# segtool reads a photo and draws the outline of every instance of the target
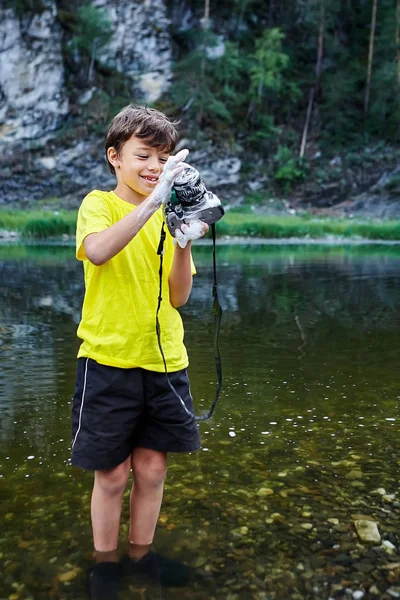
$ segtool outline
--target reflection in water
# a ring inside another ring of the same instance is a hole
[[[171,456],[165,496],[156,541],[158,551],[186,562],[195,569],[191,586],[179,592],[182,598],[243,600],[357,598],[398,598],[400,575],[400,490],[398,480],[398,357],[400,286],[400,249],[393,247],[226,246],[218,249],[220,301],[225,309],[221,336],[224,382],[220,404],[213,419],[201,425],[203,451],[188,456]],[[4,565],[0,573],[0,598],[33,600],[85,598],[85,572],[91,560],[89,508],[92,476],[69,467],[70,405],[75,378],[76,332],[83,292],[83,277],[72,248],[0,246],[0,411],[0,557]],[[211,249],[197,246],[195,256],[198,272],[190,301],[183,311],[191,368],[191,381],[198,412],[209,407],[215,392],[212,340]],[[120,598],[176,598],[176,591],[155,589],[128,579]],[[368,543],[358,537],[356,521],[376,522],[380,542]],[[127,538],[128,505],[125,501],[120,540]]]

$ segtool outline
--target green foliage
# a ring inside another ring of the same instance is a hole
[[[244,200],[244,204],[248,206],[254,205],[258,205],[262,204],[265,200],[265,192],[261,191],[256,191],[258,192],[251,192],[247,194]],[[230,211],[231,212],[232,208]]]
[[[43,12],[46,8],[45,2],[42,0],[5,0],[4,2],[5,8],[9,8],[13,9],[16,14],[21,18],[26,12],[39,13]]]
[[[69,44],[69,49],[71,53],[78,51],[81,56],[89,63],[88,78],[89,82],[93,76],[94,63],[97,58],[98,51],[107,44],[112,35],[112,31],[111,24],[103,10],[96,7],[89,3],[86,3],[78,8],[76,22],[71,26],[74,34]]]
[[[386,183],[385,188],[385,189],[391,193],[398,195],[400,192],[400,175],[398,175],[393,177],[390,181]]]
[[[44,238],[60,236],[64,234],[70,235],[75,232],[71,229],[71,224],[67,222],[63,219],[58,217],[51,217],[46,219],[32,219],[27,221],[22,230],[22,235],[25,237],[32,237],[38,239],[44,239]]]
[[[76,212],[66,212],[34,211],[30,212],[22,211],[10,211],[0,210],[0,229],[19,232],[25,237],[31,237],[37,239],[42,239],[52,237],[58,237],[65,234],[74,236],[76,227]]]
[[[398,75],[398,67],[396,53],[400,50],[396,46],[396,6],[389,0],[381,0],[378,4],[377,25],[374,48],[374,56],[369,109],[365,124],[365,129],[367,133],[375,137],[384,137],[392,141],[400,141],[400,91],[397,79]]]
[[[307,237],[316,238],[328,236],[338,236],[344,238],[359,238],[375,240],[400,240],[400,221],[389,221],[383,222],[367,221],[363,222],[347,219],[314,219],[292,216],[269,216],[257,214],[240,214],[236,212],[228,211],[224,217],[217,225],[219,235],[259,237],[274,239],[278,239],[294,237]]]
[[[332,2],[325,0],[295,0],[291,2],[266,2],[262,0],[240,0],[210,4],[211,19],[204,28],[204,1],[188,0],[193,16],[191,30],[172,31],[176,51],[175,78],[169,94],[156,105],[182,120],[181,133],[200,139],[212,139],[220,145],[243,149],[243,157],[253,153],[264,156],[268,173],[285,192],[303,180],[308,165],[297,160],[311,89],[316,89],[307,138],[306,156],[312,156],[320,149],[324,157],[344,149],[362,157],[362,165],[350,156],[346,166],[372,168],[373,158],[362,154],[363,145],[374,146],[379,138],[392,145],[400,141],[400,87],[398,81],[396,34],[396,3],[391,0],[380,0],[378,6],[369,107],[364,114],[364,104],[371,25],[371,1],[359,0]],[[102,124],[131,100],[131,83],[125,76],[97,61],[101,49],[109,41],[112,31],[106,12],[87,2],[57,0],[58,16],[64,31],[68,50],[65,57],[71,72],[68,83],[73,107],[79,113],[73,123],[76,127],[74,134],[85,134],[89,129],[102,132]],[[98,91],[92,103],[84,108],[75,102],[74,91],[82,86],[82,73],[91,81],[95,70]],[[46,8],[45,0],[4,0],[3,4],[20,14],[40,12]],[[317,54],[321,33],[323,53],[319,81],[315,88]],[[329,181],[333,171],[329,167],[327,173],[318,173],[318,181]]]
[[[289,191],[293,185],[304,178],[306,171],[304,164],[296,157],[294,157],[290,149],[285,146],[279,146],[275,158],[277,166],[277,170],[275,171],[274,178],[282,185],[284,192]]]
[[[320,103],[321,111],[321,140],[329,145],[333,143],[338,146],[347,145],[354,141],[359,141],[363,131],[364,117],[362,109],[362,95],[359,91],[363,89],[365,77],[363,66],[357,58],[337,65],[335,71],[329,74],[324,83],[324,93]],[[358,105],[354,100],[358,99]]]
[[[232,119],[232,110],[228,106],[235,105],[236,100],[232,83],[240,78],[238,72],[239,64],[234,45],[228,45],[227,52],[226,70],[221,67],[221,59],[211,60],[207,55],[207,49],[215,47],[219,41],[212,32],[199,29],[189,33],[189,42],[192,46],[192,50],[181,60],[175,65],[176,79],[171,91],[172,102],[186,113],[196,119],[199,124],[204,126],[219,120],[229,123]]]
[[[79,7],[77,13],[77,19],[74,28],[74,35],[71,41],[72,48],[78,48],[84,54],[91,56],[94,45],[98,50],[105,45],[109,40],[112,34],[111,25],[104,11],[88,3]]]
[[[258,101],[261,101],[265,90],[269,90],[278,93],[280,92],[283,86],[283,74],[288,65],[288,56],[282,50],[282,41],[285,37],[283,33],[277,28],[264,30],[262,36],[255,41],[255,51],[251,56],[252,65],[250,69],[250,93],[257,96]]]
[[[300,216],[268,216],[255,213],[248,205],[242,208],[233,208],[226,212],[224,218],[217,223],[218,235],[261,237],[269,238],[308,237],[316,238],[328,235],[334,235],[349,238],[359,237],[367,239],[400,240],[400,221],[359,221],[352,219],[315,218],[308,215]],[[0,210],[0,229],[18,231],[25,237],[37,239],[56,238],[66,234],[71,236],[75,235],[76,221],[76,212],[64,212],[56,213],[48,211],[37,211],[33,212],[19,211],[6,211]],[[263,192],[256,192],[253,197],[254,203],[262,200]]]
[[[262,114],[257,112],[254,118],[252,131],[247,137],[247,142],[254,143],[258,145],[260,151],[261,149],[260,142],[273,138],[279,135],[280,131],[278,127],[275,126],[274,117],[271,115]]]
[[[331,3],[326,0],[299,0],[281,3],[266,3],[261,0],[234,0],[228,7],[225,2],[211,7],[215,30],[222,33],[225,45],[225,53],[217,60],[208,59],[207,48],[212,44],[213,32],[194,30],[187,36],[178,40],[184,59],[178,63],[173,104],[185,119],[208,129],[207,133],[221,140],[222,134],[268,156],[276,152],[279,143],[299,149],[310,91],[316,83],[317,52],[321,33],[323,38],[321,72],[314,100],[307,142],[308,147],[320,144],[324,150],[352,146],[358,147],[381,138],[391,142],[400,140],[400,91],[397,79],[396,7],[392,0],[380,0],[378,8],[370,98],[368,114],[364,114],[364,105],[371,20],[371,2],[358,1]],[[279,169],[278,180],[293,182],[302,178],[298,165],[293,160]],[[200,14],[204,4],[191,0],[193,10]],[[204,35],[210,36],[205,42]]]
[[[188,119],[192,118],[202,127],[208,127],[219,135],[224,124],[229,137],[228,126],[234,122],[237,134],[245,136],[246,142],[251,143],[270,139],[279,134],[273,114],[267,114],[267,105],[277,101],[280,93],[289,89],[292,96],[295,92],[296,86],[285,85],[283,74],[288,62],[288,57],[282,50],[283,35],[278,28],[263,30],[261,36],[253,41],[251,51],[247,51],[235,41],[225,41],[223,55],[213,59],[207,51],[221,42],[212,31],[195,30],[187,33],[185,39],[188,49],[183,58],[177,62],[175,70],[175,82],[171,92],[171,101]]]

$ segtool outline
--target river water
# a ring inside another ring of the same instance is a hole
[[[125,579],[120,599],[183,599],[270,600],[387,599],[400,598],[400,535],[399,432],[400,246],[237,245],[218,248],[219,295],[224,311],[220,342],[224,379],[220,403],[212,420],[201,424],[202,450],[191,455],[171,455],[163,505],[154,545],[158,552],[188,563],[194,571],[190,585],[178,591]],[[80,600],[86,598],[86,573],[92,562],[89,509],[92,475],[70,467],[70,407],[75,378],[76,334],[83,292],[82,270],[70,246],[0,246],[0,600]],[[208,408],[215,394],[215,369],[212,346],[212,267],[210,246],[197,246],[193,252],[198,271],[189,303],[182,310],[190,359],[191,386],[198,412]],[[121,529],[121,556],[127,549],[128,498],[126,494]],[[359,521],[373,526],[377,540],[364,542],[356,526]]]

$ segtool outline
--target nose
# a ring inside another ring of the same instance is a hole
[[[158,159],[158,157],[150,157],[147,164],[147,168],[149,171],[156,172],[160,170],[160,165]]]

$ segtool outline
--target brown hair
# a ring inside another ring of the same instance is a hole
[[[122,109],[112,120],[106,132],[105,146],[106,154],[109,147],[113,147],[119,155],[124,144],[134,135],[143,140],[151,146],[166,152],[172,152],[176,145],[178,138],[178,133],[176,129],[177,122],[171,121],[164,113],[152,108],[130,104]],[[115,168],[106,157],[111,174],[115,174]]]

